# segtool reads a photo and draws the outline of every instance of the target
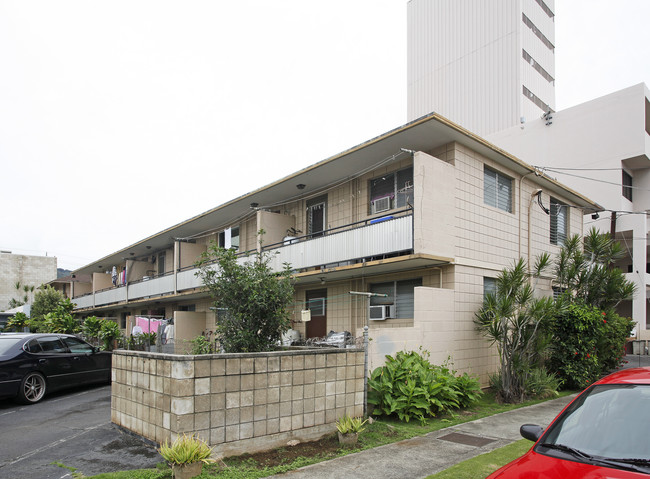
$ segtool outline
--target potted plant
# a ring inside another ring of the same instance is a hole
[[[360,417],[354,418],[346,415],[336,421],[336,425],[338,432],[338,439],[340,444],[354,446],[357,442],[359,433],[365,430],[364,426],[367,421]]]
[[[184,434],[176,439],[170,446],[166,441],[161,445],[158,451],[161,455],[171,467],[174,479],[189,479],[198,476],[201,472],[203,465],[214,462],[211,458],[212,450],[205,442],[193,434],[189,436]]]

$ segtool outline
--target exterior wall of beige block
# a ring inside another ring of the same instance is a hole
[[[293,439],[312,440],[335,431],[335,421],[344,415],[359,416],[363,415],[364,352],[356,349],[300,350],[247,354],[184,356],[117,350],[113,354],[111,415],[113,423],[158,443],[172,441],[181,433],[196,433],[214,447],[217,455],[226,456],[278,447]]]
[[[11,299],[22,300],[25,293],[23,290],[17,291],[15,287],[16,282],[20,282],[21,286],[32,286],[36,288],[57,278],[57,258],[49,256],[33,256],[14,254],[7,252],[0,252],[0,270],[2,273],[0,276],[0,311],[6,310]],[[30,303],[33,299],[33,293],[30,293],[28,299]]]

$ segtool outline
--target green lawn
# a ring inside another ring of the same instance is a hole
[[[426,479],[484,479],[490,474],[499,468],[524,454],[532,447],[533,443],[525,439],[522,439],[509,445],[475,457],[455,465],[439,473],[427,477]]]

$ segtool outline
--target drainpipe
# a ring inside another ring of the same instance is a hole
[[[518,257],[521,258],[521,242],[522,236],[521,232],[522,228],[522,190],[523,182],[524,178],[532,174],[536,174],[536,172],[534,171],[526,174],[522,176],[519,180],[519,190],[518,194],[519,198],[518,203],[519,212],[518,219]],[[529,223],[528,228],[530,233],[530,206],[529,209]]]
[[[531,258],[531,238],[532,236],[531,213],[533,202],[533,198],[538,195],[542,194],[542,189],[536,189],[531,195],[528,207],[528,227],[527,250],[527,267],[529,276],[530,278],[531,270],[530,260]]]

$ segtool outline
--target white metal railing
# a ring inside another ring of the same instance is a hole
[[[126,301],[126,287],[122,286],[124,287],[115,288],[95,293],[95,303],[96,305],[113,303]]]
[[[413,216],[409,215],[325,236],[280,247],[270,252],[274,253],[270,266],[277,271],[281,270],[285,262],[290,264],[293,269],[300,269],[314,266],[337,263],[363,258],[388,254],[413,248]]]
[[[383,255],[413,249],[413,216],[409,215],[323,236],[267,250],[273,255],[269,266],[276,271],[282,270],[285,262],[290,264],[293,270],[322,265],[341,263],[357,259]],[[202,281],[196,274],[198,267],[178,272],[176,276],[171,274],[129,284],[125,287],[116,288],[77,298],[72,299],[78,309],[153,296],[157,296],[190,289],[203,287]],[[237,259],[241,263],[251,259],[243,256]]]
[[[93,302],[94,296],[93,294],[89,294],[87,295],[86,295],[74,298],[72,300],[73,303],[76,304],[76,308],[80,308],[78,309],[91,307],[95,304]]]
[[[152,296],[164,294],[174,293],[174,274],[163,276],[153,278],[128,285],[128,298],[129,300]]]

